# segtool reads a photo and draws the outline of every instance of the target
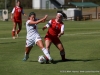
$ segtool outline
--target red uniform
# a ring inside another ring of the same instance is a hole
[[[45,40],[50,40],[55,44],[61,42],[58,37],[58,34],[62,31],[64,31],[64,26],[63,22],[56,22],[55,18],[54,20],[53,18],[52,21],[51,19],[47,25],[49,26],[49,27],[48,31],[45,37]]]
[[[18,23],[22,22],[22,18],[23,10],[21,7],[15,6],[17,7],[14,7],[12,12],[14,15],[13,19],[15,20],[13,21]]]

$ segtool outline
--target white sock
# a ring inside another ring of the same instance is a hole
[[[52,59],[48,51],[49,50],[47,50],[44,48],[42,48],[43,53],[44,53],[49,60],[53,60]]]

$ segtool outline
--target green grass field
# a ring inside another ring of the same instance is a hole
[[[65,34],[60,38],[64,46],[66,53],[66,58],[70,60],[69,61],[63,62],[59,61],[61,60],[58,49],[53,45],[51,47],[51,55],[55,61],[57,63],[53,64],[41,64],[37,62],[38,58],[39,55],[43,55],[42,51],[36,46],[34,46],[30,54],[30,59],[29,57],[28,61],[24,62],[22,60],[24,56],[25,47],[26,31],[25,26],[23,23],[23,28],[20,34],[20,37],[14,40],[12,39],[11,34],[12,27],[12,23],[11,21],[5,22],[0,21],[0,75],[99,75],[100,73],[100,21],[64,21],[65,25]],[[46,32],[47,31],[42,31],[42,29],[41,29],[45,24],[46,23],[42,23],[38,25],[38,30],[42,37],[44,37]]]

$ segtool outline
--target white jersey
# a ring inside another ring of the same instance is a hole
[[[31,25],[28,23],[32,20],[28,20],[26,23],[27,36],[25,37],[27,38],[26,43],[27,43],[26,47],[31,46],[35,44],[37,44],[35,43],[39,40],[41,40],[41,38],[39,34],[37,29],[37,25],[35,24]]]
[[[30,20],[29,19],[26,23],[27,36],[26,38],[29,39],[31,39],[37,35],[39,35],[38,31],[37,30],[37,25],[36,24],[32,25],[29,25]]]

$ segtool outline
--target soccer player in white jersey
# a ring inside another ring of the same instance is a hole
[[[25,49],[25,55],[23,61],[25,61],[29,58],[29,54],[32,48],[35,44],[40,47],[40,48],[48,59],[49,59],[50,62],[52,62],[52,59],[49,53],[48,54],[48,50],[45,49],[41,38],[37,30],[37,24],[45,20],[46,20],[47,16],[46,14],[43,18],[42,18],[38,20],[36,18],[36,14],[33,12],[32,11],[29,15],[29,17],[27,21],[26,22],[26,28],[27,32],[26,41],[26,49],[25,47],[26,51]]]

